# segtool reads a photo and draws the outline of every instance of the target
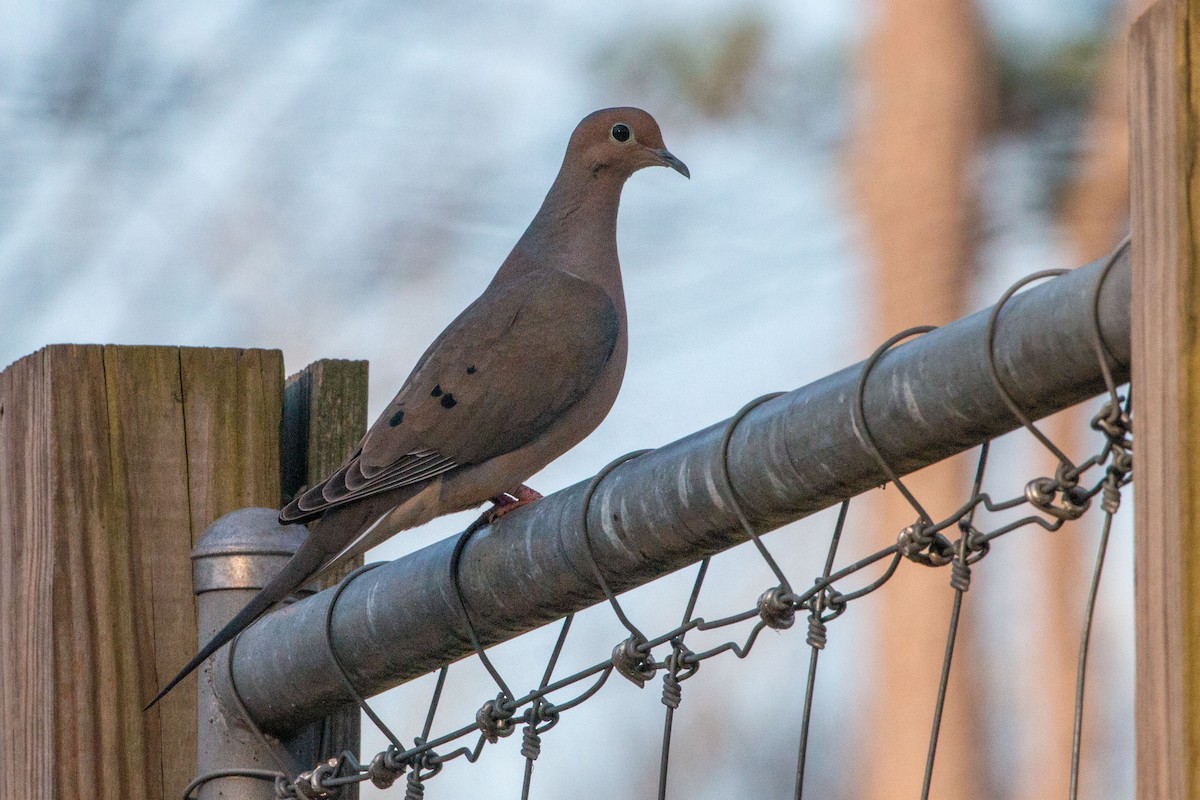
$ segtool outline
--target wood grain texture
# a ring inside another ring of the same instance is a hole
[[[140,645],[132,625],[129,529],[117,521],[125,501],[112,470],[102,347],[67,345],[47,349],[51,492],[49,521],[54,550],[53,627],[55,670],[55,752],[76,754],[84,768],[55,770],[56,795],[69,798],[106,793],[100,787],[125,787],[122,794],[131,798],[147,798],[147,783],[140,772],[147,766],[147,737],[142,729],[136,647]]]
[[[365,433],[367,421],[368,366],[366,361],[322,359],[313,363],[288,379],[285,391],[283,448],[281,473],[284,501],[288,500],[302,488],[313,485],[332,473],[353,451]],[[331,586],[362,563],[361,558],[324,577],[323,586]]]
[[[1196,506],[1200,489],[1200,422],[1195,411],[1200,400],[1200,355],[1195,316],[1200,285],[1196,279],[1200,194],[1195,170],[1200,122],[1197,112],[1200,63],[1200,12],[1186,0],[1162,0],[1133,25],[1130,49],[1131,200],[1133,247],[1133,383],[1137,392],[1136,425],[1135,534],[1137,797],[1141,800],[1185,800],[1200,791],[1200,708],[1196,706],[1200,664],[1197,620],[1200,613],[1200,526]]]
[[[54,545],[49,537],[20,534],[46,530],[49,490],[44,350],[21,359],[0,374],[0,591],[4,612],[0,617],[0,698],[3,717],[0,734],[3,750],[0,774],[0,798],[31,796],[54,768],[54,731],[55,697],[43,688],[54,686],[53,619],[43,611],[52,607]]]
[[[352,452],[366,431],[367,418],[368,366],[366,361],[334,360],[318,360],[288,379],[284,395],[281,483],[285,501],[305,486],[315,484],[339,466]],[[332,757],[347,749],[358,754],[361,740],[361,713],[355,705],[329,718],[323,732],[322,757]],[[323,579],[323,586],[333,585],[345,575],[362,564],[361,557]],[[346,800],[356,800],[359,788],[356,784],[346,789]]]
[[[195,687],[184,685],[150,713],[140,711],[159,684],[194,652],[196,625],[189,556],[193,540],[216,515],[243,505],[272,505],[279,499],[278,460],[283,376],[279,352],[64,345],[49,347],[10,366],[0,376],[0,594],[7,612],[0,616],[0,703],[4,716],[0,797],[95,798],[176,798],[195,773]]]
[[[367,361],[322,359],[313,363],[288,378],[285,389],[284,412],[284,440],[286,444],[281,472],[284,501],[290,500],[301,488],[315,484],[337,468],[350,455],[365,432],[367,420],[368,365]]]
[[[166,347],[109,347],[103,352],[115,496],[119,501],[116,522],[127,529],[134,549],[130,563],[138,641],[152,643],[152,650],[139,659],[142,689],[152,691],[194,652],[196,623],[193,598],[179,588],[190,586],[192,534],[188,497],[188,470],[184,433],[184,413],[178,348]],[[195,773],[195,687],[194,678],[162,701],[149,715],[148,766],[157,768],[161,797],[176,798]],[[135,547],[140,542],[154,542],[154,547]],[[139,706],[150,698],[141,696]]]
[[[282,357],[278,351],[185,348],[180,351],[193,542],[211,522],[230,511],[247,506],[277,507],[280,497],[279,462],[283,383]]]

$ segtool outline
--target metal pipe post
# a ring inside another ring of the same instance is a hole
[[[463,595],[482,643],[495,644],[604,600],[588,557],[588,535],[604,577],[617,592],[636,587],[746,540],[723,481],[721,442],[727,423],[718,424],[628,462],[611,473],[595,493],[583,526],[585,482],[557,492],[475,534],[462,554],[460,577]],[[765,532],[885,483],[886,478],[854,427],[853,411],[862,363],[760,405],[742,419],[729,444],[728,475],[754,528]],[[987,309],[896,347],[876,362],[862,395],[869,433],[885,460],[904,475],[1019,427],[990,374]],[[1096,334],[1118,382],[1129,379],[1130,271],[1127,253],[1106,270],[1099,261],[1014,296],[1001,311],[991,351],[1003,385],[1021,410],[1036,420],[1103,391]],[[341,593],[333,617],[332,646],[354,685],[368,697],[473,652],[450,578],[453,537],[359,576]],[[252,716],[271,731],[290,730],[350,701],[326,651],[324,620],[332,592],[326,591],[273,614],[242,636],[231,672]]]
[[[223,516],[206,529],[192,553],[194,591],[197,595],[198,641],[201,646],[244,606],[290,558],[307,534],[303,526],[280,526],[275,511],[268,509],[243,509]],[[284,743],[255,734],[243,715],[227,681],[229,648],[225,648],[198,669],[198,766],[200,776],[228,769],[284,770],[294,776],[296,764]],[[251,777],[231,776],[211,779],[199,786],[199,800],[275,800],[274,783]],[[306,767],[312,767],[313,755],[305,752]]]

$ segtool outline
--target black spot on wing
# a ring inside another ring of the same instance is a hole
[[[403,409],[398,409],[389,421],[389,427],[396,427],[402,423],[404,417],[404,413]]]
[[[433,389],[431,392],[431,396],[436,398],[441,396],[443,394],[443,390],[441,388],[439,383]]]
[[[441,405],[447,409],[453,408],[457,403],[452,393],[446,393],[441,399]]]
[[[467,374],[475,374],[477,370],[475,366],[474,365],[470,366],[466,369]],[[2,408],[0,408],[0,412],[2,412]]]

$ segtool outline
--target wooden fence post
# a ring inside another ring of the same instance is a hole
[[[196,693],[194,676],[147,714],[140,709],[195,650],[196,624],[189,557],[194,541],[214,519],[238,507],[279,505],[284,382],[279,351],[82,345],[55,345],[26,357],[0,372],[0,608],[0,714],[0,797],[176,799],[196,772]],[[347,432],[335,442],[304,439],[309,461],[327,459],[351,437]],[[365,423],[365,406],[356,401],[333,415],[346,430]],[[365,399],[365,364],[356,369]],[[317,405],[332,404],[318,392]]]
[[[1160,0],[1132,28],[1130,54],[1131,202],[1133,245],[1133,383],[1136,396],[1135,544],[1137,797],[1141,800],[1184,800],[1200,793],[1200,544],[1200,344],[1196,321],[1198,293],[1197,256],[1200,246],[1200,135],[1200,10],[1192,0]]]
[[[352,451],[365,432],[367,422],[368,366],[367,361],[327,360],[316,361],[288,379],[285,390],[283,425],[284,447],[281,479],[284,498],[288,499],[305,486],[312,485],[333,471]],[[328,718],[323,745],[328,756],[335,756],[346,750],[358,754],[361,741],[361,711],[351,704]],[[360,557],[325,576],[323,586],[330,586],[361,565],[364,560]],[[343,800],[357,800],[359,786],[356,782],[342,789]]]
[[[314,484],[329,474],[345,460],[365,433],[367,418],[368,363],[364,361],[321,359],[288,378],[285,389],[283,424],[284,449],[281,476],[283,498],[289,500],[301,489]],[[361,564],[361,559],[337,574],[328,575],[327,585],[331,585]]]

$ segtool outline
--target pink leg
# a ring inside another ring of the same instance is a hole
[[[484,512],[481,519],[489,525],[505,515],[516,509],[542,499],[543,495],[529,487],[523,484],[515,490],[492,498],[493,507]]]

